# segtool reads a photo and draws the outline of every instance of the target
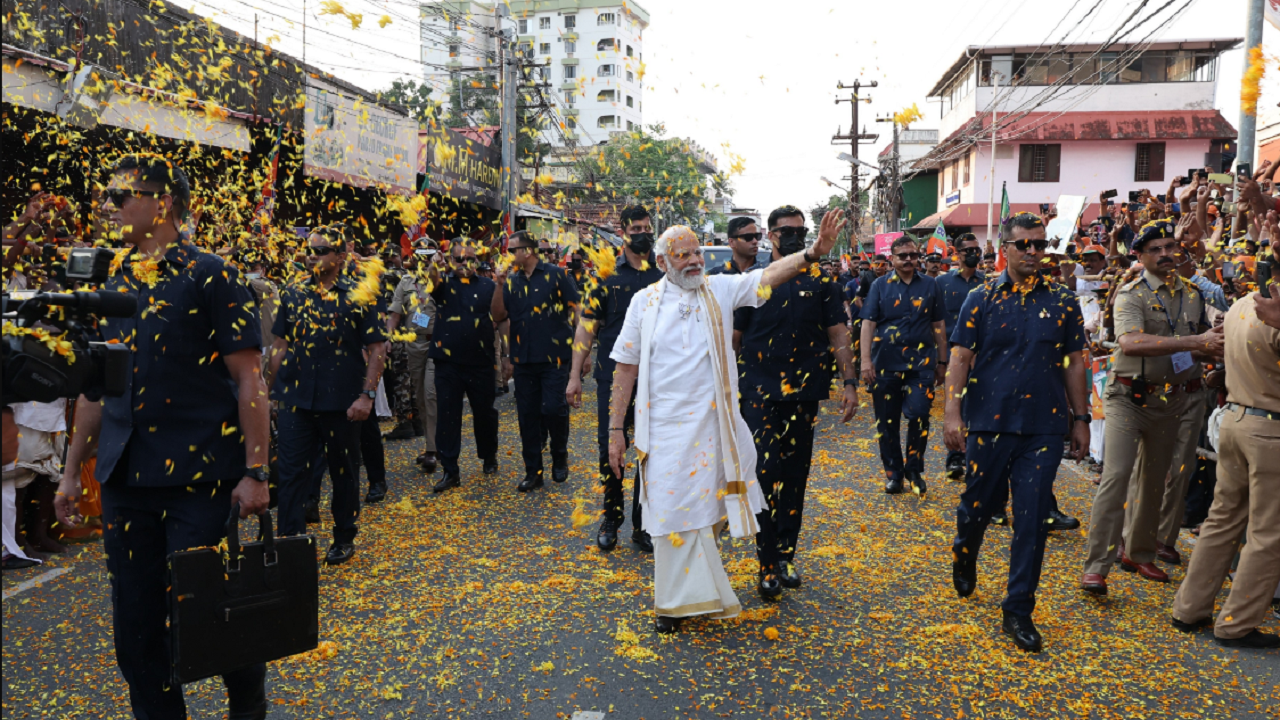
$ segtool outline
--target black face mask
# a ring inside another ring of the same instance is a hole
[[[630,241],[628,247],[634,253],[643,257],[647,257],[651,253],[654,246],[654,237],[653,233],[645,232],[635,233],[629,235]]]
[[[965,266],[969,268],[977,268],[980,263],[980,256],[976,254],[964,254],[962,261]]]
[[[779,240],[777,247],[779,251],[784,257],[799,252],[803,252],[806,248],[805,238],[807,233],[798,232],[790,228],[781,228],[779,231]]]
[[[567,264],[568,269],[576,271],[582,269],[583,265],[583,261],[579,259],[571,259]]]

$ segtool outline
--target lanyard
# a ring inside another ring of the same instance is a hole
[[[1146,278],[1143,278],[1144,285],[1150,290],[1159,302],[1162,310],[1165,314],[1167,322],[1170,326],[1171,334],[1176,335],[1176,319],[1182,316],[1183,303],[1185,299],[1185,289],[1179,296],[1179,304],[1177,314],[1173,317],[1170,316],[1164,302],[1160,300],[1156,291],[1152,289]],[[1167,289],[1168,284],[1164,285]]]

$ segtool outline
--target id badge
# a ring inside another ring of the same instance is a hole
[[[431,319],[429,314],[421,312],[414,312],[410,321],[416,326],[425,329],[429,328]]]
[[[1195,361],[1190,352],[1184,351],[1176,353],[1171,356],[1173,370],[1175,374],[1179,374],[1194,367]]]

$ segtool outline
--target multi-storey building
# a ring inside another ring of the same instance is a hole
[[[994,158],[995,201],[998,206],[1001,185],[1006,182],[1013,211],[1036,211],[1041,203],[1054,203],[1060,195],[1083,195],[1094,201],[1085,211],[1086,221],[1096,216],[1098,192],[1115,189],[1123,203],[1128,191],[1144,189],[1163,194],[1173,178],[1199,166],[1220,165],[1234,158],[1235,129],[1214,106],[1219,55],[1243,42],[1236,39],[1158,41],[1146,46],[1111,45],[1104,53],[1098,45],[1064,45],[1048,51],[1036,46],[968,47],[941,77],[927,95],[939,104],[941,142],[916,165],[938,168],[939,211],[914,226],[931,228],[941,217],[948,229],[985,235],[992,166],[992,109],[998,111]]]
[[[437,97],[448,103],[449,89],[460,82],[464,92],[470,87],[469,75],[484,74],[489,67],[496,74],[497,28],[512,31],[524,64],[532,65],[531,79],[540,84],[552,107],[543,138],[554,146],[599,144],[608,140],[612,133],[634,129],[642,125],[643,75],[642,35],[649,23],[649,13],[635,3],[618,0],[513,0],[496,4],[464,0],[437,0],[421,5],[422,52],[427,82]]]

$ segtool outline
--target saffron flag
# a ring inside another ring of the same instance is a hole
[[[926,248],[926,254],[936,254],[945,257],[947,253],[948,241],[945,227],[943,221],[940,219],[936,228],[928,240]]]
[[[277,136],[272,150],[268,158],[267,176],[262,189],[260,201],[256,207],[253,216],[252,230],[257,233],[262,233],[272,224],[273,220],[276,196],[275,186],[278,173],[278,163],[282,132],[282,125],[277,125]]]
[[[1007,182],[1002,184],[1002,197],[1000,213],[1000,221],[997,236],[997,256],[995,268],[996,272],[1002,272],[1007,265],[1005,254],[1003,248],[1005,238],[1006,226],[1010,216],[1010,205],[1007,190]]]

